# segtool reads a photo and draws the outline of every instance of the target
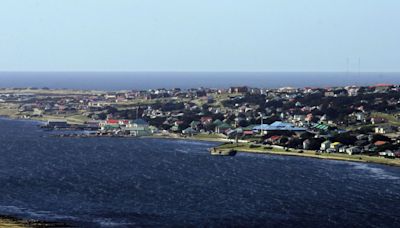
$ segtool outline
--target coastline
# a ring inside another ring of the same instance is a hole
[[[333,160],[351,162],[365,163],[369,163],[392,166],[396,167],[400,167],[400,159],[391,159],[379,157],[363,155],[351,155],[336,153],[325,153],[315,154],[315,151],[307,151],[303,150],[303,153],[299,153],[298,150],[291,149],[291,151],[285,151],[282,149],[273,148],[277,151],[266,150],[261,147],[254,148],[250,148],[251,143],[245,142],[241,142],[238,147],[234,144],[222,144],[215,147],[217,150],[221,150],[226,151],[232,149],[236,150],[239,153],[260,154],[264,154],[284,156],[291,156],[318,159]],[[144,137],[147,138],[165,139],[174,140],[201,141],[216,142],[224,143],[229,142],[235,141],[221,138],[210,137],[208,138],[204,136],[200,138],[201,137],[191,137],[169,136],[165,135],[163,136],[154,136]]]
[[[26,228],[33,227],[31,228],[48,227],[72,227],[68,225],[68,224],[56,222],[49,222],[34,220],[22,219],[14,217],[0,215],[0,227],[20,228]]]
[[[248,141],[239,140],[239,145],[231,144],[223,144],[225,143],[234,142],[234,140],[230,140],[216,135],[209,135],[203,134],[190,137],[183,137],[176,134],[163,135],[159,134],[160,135],[144,136],[140,138],[164,139],[173,140],[200,141],[213,142],[218,142],[222,144],[214,148],[222,150],[234,149],[240,153],[265,154],[285,156],[293,156],[310,158],[319,159],[334,160],[352,162],[367,163],[371,163],[391,166],[400,167],[400,159],[391,159],[374,156],[360,155],[351,155],[336,153],[323,153],[317,154],[313,151],[303,151],[303,153],[299,153],[298,150],[292,149],[289,151],[285,151],[282,149],[277,149],[276,151],[272,151],[267,149],[263,149],[262,146],[254,148],[250,148],[251,143],[247,142]],[[30,119],[14,118],[10,116],[1,115],[0,117],[2,118],[19,121],[33,121],[42,122],[45,120]]]
[[[301,154],[297,151],[283,151],[285,150],[272,151],[268,149],[264,149],[261,147],[254,148],[250,148],[250,144],[247,145],[243,144],[236,145],[234,144],[224,144],[216,147],[217,150],[227,151],[232,149],[238,152],[256,154],[265,154],[285,156],[290,156],[303,157],[317,159],[335,160],[342,161],[364,163],[369,163],[399,167],[400,167],[400,159],[390,159],[379,157],[370,156],[364,155],[352,155],[333,153],[332,154],[326,153],[317,154],[312,151],[303,151]]]

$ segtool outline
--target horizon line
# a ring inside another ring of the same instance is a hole
[[[182,70],[138,70],[134,71],[124,70],[0,70],[0,73],[338,73],[353,74],[368,73],[372,73],[376,74],[378,73],[393,74],[400,73],[400,71],[311,71],[265,71],[261,70],[237,71],[233,70],[221,71],[222,70],[212,71],[206,70],[202,71],[196,70],[192,71]]]

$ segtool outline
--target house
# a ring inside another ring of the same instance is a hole
[[[375,133],[380,134],[387,134],[394,133],[395,131],[392,127],[384,126],[379,126],[381,127],[376,127],[375,129]]]
[[[211,124],[213,120],[212,117],[204,116],[203,118],[202,116],[200,120],[201,124],[206,125],[207,125]]]
[[[384,118],[378,117],[372,117],[371,119],[371,123],[375,125],[376,124],[384,123],[388,122],[388,120]]]
[[[346,153],[350,155],[357,154],[361,153],[362,152],[360,148],[355,146],[356,147],[351,147],[346,149]]]
[[[197,132],[197,131],[190,127],[187,128],[183,130],[182,129],[182,134],[191,136],[192,135],[196,134]]]
[[[248,88],[246,87],[230,87],[228,91],[228,92],[232,94],[233,93],[246,93],[248,92]]]
[[[332,149],[336,151],[337,153],[339,150],[339,148],[343,146],[343,144],[339,142],[335,142],[331,144],[330,147]]]
[[[325,97],[334,97],[335,96],[335,92],[333,91],[326,91],[324,94]]]
[[[222,124],[216,126],[215,129],[215,133],[219,133],[220,134],[224,133],[228,130],[232,128],[231,127],[230,125],[226,123],[222,123]]]
[[[99,127],[100,125],[100,129],[104,131],[108,131],[118,129],[120,128],[119,121],[120,120],[112,119],[107,119],[107,120],[100,122]]]
[[[373,144],[376,146],[382,146],[387,144],[389,142],[383,141],[377,141]]]
[[[118,120],[118,124],[121,126],[127,126],[132,122],[129,120]]]
[[[390,151],[385,151],[383,152],[379,152],[379,156],[391,158],[395,158],[396,156],[396,155],[394,152]]]
[[[346,150],[350,147],[346,146],[341,146],[343,147],[339,147],[339,151],[337,152],[342,153],[346,153]]]
[[[138,137],[145,136],[149,136],[153,133],[152,132],[149,126],[149,125],[145,120],[141,119],[137,119],[131,122],[125,127],[123,129],[125,132],[132,136]]]
[[[190,123],[190,127],[195,130],[198,131],[201,127],[201,123],[198,121],[193,121]]]
[[[303,141],[303,149],[305,150],[309,150],[311,146],[311,140],[309,139],[307,139]]]
[[[359,112],[355,114],[356,116],[357,121],[364,122],[366,122],[366,117],[365,113],[361,112]]]
[[[130,122],[129,126],[138,127],[147,127],[149,126],[148,122],[142,119],[135,119],[135,120]]]
[[[321,142],[321,147],[319,148],[323,151],[329,150],[328,149],[331,147],[331,143],[328,139],[326,142],[325,140],[322,144]]]
[[[273,135],[275,136],[271,136],[271,137],[267,139],[267,142],[274,144],[278,144],[280,140],[282,137],[283,136]]]

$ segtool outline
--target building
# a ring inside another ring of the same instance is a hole
[[[335,142],[331,144],[330,147],[332,149],[337,152],[340,150],[338,149],[344,145],[339,142]]]
[[[323,141],[325,142],[321,143],[321,147],[319,148],[323,151],[324,151],[328,150],[331,146],[331,142],[327,140],[328,141]]]
[[[225,123],[222,123],[218,125],[215,128],[215,133],[222,134],[226,132],[228,130],[232,128],[229,124]]]
[[[51,128],[65,128],[69,127],[69,125],[66,120],[48,120],[46,124],[46,127]]]
[[[388,122],[388,120],[384,118],[377,117],[373,117],[372,119],[371,117],[371,123],[375,125],[376,124],[384,123]]]
[[[233,93],[246,93],[248,92],[248,88],[244,86],[245,87],[230,87],[228,92],[232,94]]]
[[[375,129],[375,133],[380,134],[388,134],[393,133],[396,131],[393,128],[389,127],[376,127]]]
[[[115,130],[120,128],[119,121],[120,120],[112,119],[107,119],[107,120],[100,122],[99,126],[102,131],[108,131]]]
[[[145,120],[141,119],[137,119],[133,121],[124,128],[123,129],[125,132],[132,136],[139,137],[144,136],[148,136],[152,135],[152,132],[150,128],[148,123]]]
[[[263,132],[264,134],[280,132],[304,132],[307,130],[304,128],[295,126],[294,124],[282,122],[280,121],[276,121],[270,125],[266,124],[259,125],[253,128],[253,130],[259,132]]]
[[[182,134],[191,136],[197,133],[197,131],[190,127],[187,128],[183,130],[182,129]]]
[[[346,153],[350,155],[357,154],[361,153],[362,152],[360,148],[358,147],[351,147],[346,149]]]

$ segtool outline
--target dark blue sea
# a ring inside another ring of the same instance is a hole
[[[400,227],[400,168],[379,165],[281,156],[239,154],[234,157],[211,157],[206,150],[217,143],[173,140],[146,139],[96,138],[51,138],[50,133],[37,128],[38,122],[0,119],[0,214],[21,218],[63,222],[80,227],[261,227]]]
[[[0,88],[9,87],[38,87],[78,89],[110,90],[137,90],[161,88],[174,88],[178,87],[183,89],[203,87],[214,88],[226,88],[232,86],[248,86],[260,88],[274,88],[290,86],[299,88],[306,87],[325,87],[355,85],[372,85],[380,83],[400,84],[400,73],[357,73],[351,72],[347,73],[333,72],[322,73],[312,72],[310,73],[304,72],[299,73],[293,72],[196,72],[91,72],[0,72]]]

